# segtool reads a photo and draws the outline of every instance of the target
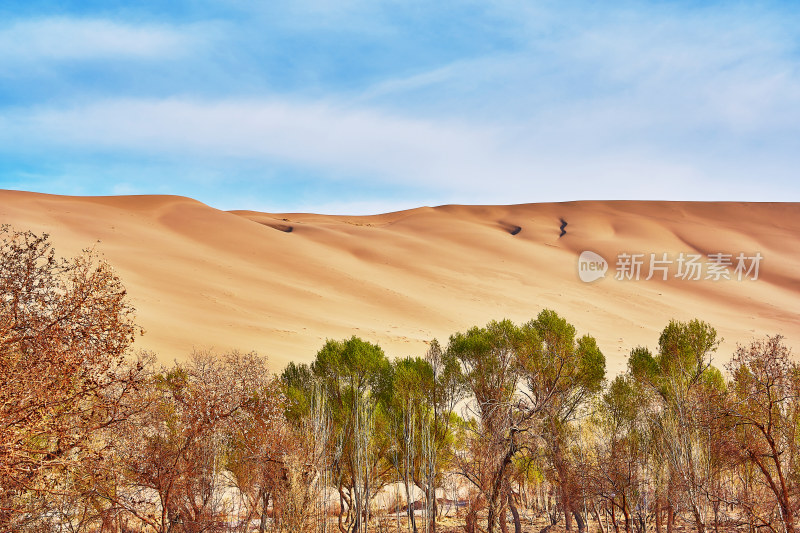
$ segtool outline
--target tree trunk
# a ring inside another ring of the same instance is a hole
[[[407,504],[407,513],[409,522],[412,526],[413,533],[418,533],[417,527],[415,519],[415,506],[411,499],[410,482],[406,473],[404,481],[404,485],[406,490]]]
[[[614,527],[615,533],[619,533],[619,527],[616,518],[615,509],[614,511],[615,505],[613,500],[611,500],[610,509],[611,518],[613,527]]]
[[[662,533],[662,512],[661,503],[660,499],[656,499],[655,510],[655,525],[656,533]]]
[[[673,533],[674,523],[674,509],[670,501],[667,506],[667,530],[666,528],[667,533]]]
[[[502,533],[508,533],[507,509],[507,505],[505,500],[501,504],[499,515],[499,522],[500,528]]]
[[[565,528],[567,531],[571,531],[572,527],[571,501],[569,493],[565,483],[561,480],[560,485],[561,491],[562,509],[564,513],[565,523]]]
[[[597,508],[596,502],[592,502],[592,510],[595,516],[598,526],[600,532],[604,532],[605,531],[601,520],[601,517]]]
[[[465,529],[467,533],[475,533],[479,529],[477,525],[477,518],[479,506],[480,506],[479,499],[471,500],[469,503],[468,511],[465,517]]]
[[[585,522],[582,515],[579,511],[573,509],[572,513],[575,519],[576,523],[578,527],[578,531],[581,533],[585,532],[586,526]]]
[[[436,533],[436,521],[438,513],[438,504],[436,496],[436,489],[435,485],[432,489],[433,497],[430,503],[431,513],[429,524],[429,528],[430,533]]]
[[[343,522],[343,516],[345,508],[346,499],[344,495],[344,490],[341,485],[338,487],[340,499],[340,507],[338,515],[338,527],[341,533],[347,533],[347,530]],[[350,514],[350,506],[349,501],[347,501],[348,515]]]
[[[506,469],[511,462],[511,460],[516,451],[516,446],[512,435],[511,441],[508,449],[503,457],[495,479],[493,484],[488,503],[487,533],[493,533],[498,520],[498,515],[501,505],[501,496],[508,484],[506,477]]]
[[[508,504],[511,511],[513,517],[515,533],[521,533],[522,530],[520,516],[518,510],[514,501],[513,494],[509,491],[508,500]]]
[[[787,533],[794,533],[795,529],[794,520],[794,513],[789,496],[789,488],[783,472],[783,468],[781,464],[780,457],[781,453],[773,439],[769,436],[768,440],[772,453],[772,457],[776,470],[778,476],[779,486],[777,491],[778,501],[782,511],[781,515]]]
[[[625,520],[625,527],[626,533],[630,533],[631,531],[630,519],[630,515],[628,507],[627,499],[624,493],[623,494],[622,503],[621,507],[623,511]]]
[[[498,520],[498,504],[493,498],[488,501],[487,526],[487,533],[494,533]]]
[[[261,495],[261,513],[259,525],[259,533],[265,533],[267,528],[267,515],[270,495],[268,491],[264,491]]]
[[[696,526],[697,533],[705,533],[705,527],[703,519],[699,510],[696,505],[692,505],[692,511]]]

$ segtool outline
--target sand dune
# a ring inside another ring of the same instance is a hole
[[[649,202],[598,201],[506,206],[441,206],[370,216],[337,216],[219,211],[194,200],[170,196],[66,197],[0,190],[0,222],[51,234],[58,254],[71,255],[94,245],[119,272],[138,310],[139,323],[148,331],[137,345],[157,352],[162,360],[182,359],[195,347],[252,350],[268,355],[277,370],[289,360],[310,361],[326,338],[342,338],[355,334],[381,344],[390,356],[422,355],[430,338],[446,341],[450,333],[502,317],[525,322],[544,308],[554,308],[578,327],[579,333],[594,334],[607,357],[612,374],[623,369],[627,351],[639,344],[653,346],[668,319],[702,318],[714,325],[725,339],[718,358],[721,363],[739,342],[746,342],[755,335],[782,333],[794,347],[800,346],[800,204]],[[647,263],[638,282],[613,280],[618,253],[671,254],[762,253],[758,280],[689,281],[676,278],[673,264],[668,281],[645,280]],[[606,278],[587,284],[578,279],[577,260],[583,250],[595,251],[610,262]]]

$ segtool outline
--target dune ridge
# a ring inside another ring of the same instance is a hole
[[[527,321],[544,308],[553,308],[576,325],[579,334],[592,333],[608,358],[611,374],[623,370],[628,350],[638,345],[652,346],[669,319],[701,318],[711,323],[725,339],[716,359],[723,363],[738,342],[746,342],[755,335],[782,333],[790,346],[800,346],[800,203],[587,201],[496,206],[445,205],[369,216],[221,211],[189,198],[168,196],[67,197],[15,191],[0,191],[0,223],[50,234],[59,255],[73,255],[92,245],[118,270],[138,311],[138,321],[148,331],[136,345],[156,351],[164,362],[183,358],[194,348],[255,350],[270,357],[275,370],[290,360],[310,361],[325,339],[357,335],[381,345],[389,356],[423,355],[427,341],[497,318]],[[615,281],[615,263],[620,253],[669,254],[715,254],[762,254],[758,280],[689,281],[676,278],[629,281]],[[577,259],[584,249],[598,253],[610,263],[605,279],[586,284],[578,278]]]

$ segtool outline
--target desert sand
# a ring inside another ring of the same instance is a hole
[[[290,360],[309,362],[327,338],[345,338],[354,334],[381,345],[390,357],[424,354],[427,342],[436,337],[443,342],[454,332],[506,317],[521,323],[534,317],[544,308],[552,308],[573,323],[579,332],[596,336],[612,375],[624,370],[627,354],[636,345],[655,346],[659,333],[670,319],[702,318],[712,324],[725,339],[714,361],[722,365],[737,345],[760,335],[780,333],[797,352],[800,346],[800,204],[595,201],[494,206],[457,206],[428,207],[372,216],[338,216],[221,211],[189,198],[168,196],[68,197],[0,190],[0,221],[18,229],[49,233],[59,255],[72,256],[91,246],[115,267],[126,286],[146,334],[135,343],[141,348],[155,351],[164,363],[183,359],[195,348],[254,350],[270,358],[272,369],[279,370]],[[689,281],[675,277],[677,266],[672,264],[668,280],[647,279],[647,260],[639,280],[614,280],[617,257],[622,253],[667,254],[674,260],[679,254],[762,253],[758,279]],[[578,255],[586,249],[598,253],[610,263],[606,278],[584,284],[578,277]]]

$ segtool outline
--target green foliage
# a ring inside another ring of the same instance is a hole
[[[640,346],[633,349],[630,354],[628,361],[628,370],[638,381],[645,382],[653,382],[656,378],[660,371],[659,366],[650,350],[645,347]]]
[[[388,428],[389,407],[392,397],[394,372],[392,366],[379,346],[354,336],[343,341],[328,340],[318,353],[310,369],[314,377],[331,424],[327,448],[333,452],[332,463],[332,480],[340,489],[348,494],[348,504],[356,510],[368,506],[375,487],[385,482],[383,478],[388,469],[385,465],[389,460],[388,453],[391,433]],[[360,524],[359,514],[348,515],[355,525]],[[287,376],[290,381],[295,378]]]
[[[595,393],[601,391],[605,378],[605,373],[606,361],[594,338],[588,335],[585,335],[578,340],[576,352],[578,360],[577,374],[580,385],[589,393]]]
[[[354,336],[349,339],[342,341],[328,340],[319,352],[311,366],[312,373],[318,378],[328,394],[338,403],[342,403],[344,393],[359,395],[369,390],[377,397],[384,401],[389,399],[391,392],[391,367],[382,349],[376,344],[372,344]]]
[[[399,401],[403,403],[410,401],[429,403],[434,386],[433,368],[427,361],[419,357],[414,358],[409,357],[396,360],[394,364],[393,399],[395,402]]]
[[[711,365],[710,358],[721,342],[715,329],[705,322],[695,319],[688,322],[670,321],[659,337],[658,354],[654,357],[646,347],[636,347],[630,354],[628,362],[628,370],[638,383],[653,386],[663,398],[673,401],[676,395],[698,384],[702,383],[720,390],[725,386],[720,371]]]
[[[157,374],[154,378],[156,386],[159,390],[167,391],[176,394],[180,394],[180,392],[188,387],[189,381],[189,376],[187,371],[184,367],[177,365],[163,373]]]
[[[457,333],[451,336],[447,351],[449,356],[459,360],[463,366],[463,378],[470,388],[479,403],[508,401],[515,392],[517,370],[514,364],[515,356],[521,341],[521,330],[508,319],[500,321],[492,321],[483,328],[473,327],[465,333]]]
[[[705,322],[695,319],[688,322],[680,322],[672,320],[662,333],[659,339],[659,354],[656,360],[662,374],[676,375],[681,374],[688,377],[698,376],[706,369],[708,356],[716,350],[721,341],[717,336],[716,330]]]
[[[541,311],[535,320],[529,322],[529,326],[537,333],[543,344],[542,348],[546,354],[551,358],[565,357],[574,350],[575,340],[575,328],[553,310],[546,309]]]
[[[636,418],[638,409],[637,408],[636,387],[632,381],[628,376],[620,375],[613,380],[602,398],[602,407],[607,414],[613,428],[618,428],[624,424],[632,422]]]
[[[431,399],[439,410],[452,411],[455,403],[462,399],[467,392],[467,386],[458,359],[453,352],[442,348],[437,339],[432,339],[425,359],[430,363],[434,376],[434,387],[433,394]]]
[[[592,396],[601,390],[605,381],[605,358],[593,337],[586,335],[576,341],[574,327],[552,310],[543,310],[536,318],[522,327],[521,346],[517,362],[527,385],[528,396],[531,401],[530,409],[537,410],[546,409],[559,420],[566,421],[576,415],[576,410]]]
[[[701,374],[701,382],[706,389],[710,391],[714,391],[720,393],[724,392],[727,388],[723,374],[717,367],[711,365]]]
[[[297,364],[293,362],[289,362],[281,375],[280,379],[287,399],[286,412],[287,419],[296,423],[303,419],[307,418],[311,413],[312,404],[314,393],[315,378],[309,365],[305,364]]]

